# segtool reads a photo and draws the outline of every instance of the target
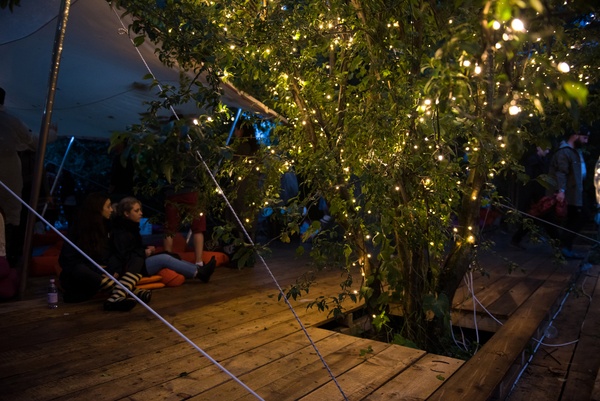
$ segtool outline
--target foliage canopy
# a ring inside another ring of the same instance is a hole
[[[135,18],[130,28],[138,44],[146,40],[156,43],[160,60],[206,76],[207,86],[194,81],[161,92],[165,102],[154,109],[193,97],[205,111],[190,140],[177,136],[177,129],[158,135],[154,111],[128,134],[140,155],[140,170],[149,171],[150,181],[178,176],[173,163],[180,159],[182,140],[190,150],[199,149],[211,167],[220,166],[220,180],[246,173],[231,155],[231,149],[222,145],[227,134],[221,127],[231,116],[218,103],[218,83],[226,80],[258,98],[286,118],[286,123],[277,124],[271,134],[272,144],[253,159],[263,175],[262,192],[254,204],[285,207],[289,216],[299,216],[301,208],[324,198],[335,224],[326,227],[315,221],[305,237],[312,235],[314,259],[330,266],[359,267],[363,277],[361,292],[378,328],[385,327],[390,303],[400,304],[406,322],[394,335],[426,348],[434,345],[447,334],[450,301],[466,270],[475,268],[479,237],[479,210],[495,197],[494,178],[510,169],[519,170],[518,161],[528,143],[539,143],[580,123],[597,97],[588,90],[597,86],[598,46],[598,20],[587,1],[491,0],[434,1],[430,0],[276,0],[112,0]],[[292,168],[303,182],[303,195],[287,205],[278,204],[279,176]],[[298,232],[298,221],[287,220],[282,238]],[[355,296],[347,290],[353,278],[349,274],[338,300]]]

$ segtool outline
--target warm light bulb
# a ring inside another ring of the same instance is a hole
[[[515,19],[511,22],[511,26],[514,31],[521,32],[525,31],[525,27],[523,22],[519,19]]]
[[[570,71],[570,67],[566,62],[562,62],[557,65],[558,72],[559,71],[564,73],[568,73]]]

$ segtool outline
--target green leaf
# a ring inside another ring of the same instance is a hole
[[[575,99],[580,105],[585,105],[587,102],[588,90],[586,86],[578,82],[568,81],[563,86],[564,89],[568,96]]]
[[[135,45],[137,47],[141,46],[144,42],[145,40],[145,36],[138,36],[133,39],[134,46]]]
[[[532,8],[533,8],[539,13],[543,13],[544,11],[544,7],[541,1],[539,0],[530,0],[530,4]]]
[[[171,164],[164,164],[162,167],[162,172],[164,175],[168,183],[171,183],[172,181],[173,165]]]
[[[512,10],[510,2],[507,0],[499,0],[497,3],[496,10],[496,14],[500,21],[505,22],[511,19],[512,17]]]

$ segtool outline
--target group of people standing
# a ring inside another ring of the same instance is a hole
[[[190,279],[198,279],[203,282],[208,282],[215,269],[214,259],[205,265],[196,264],[180,260],[177,255],[169,252],[156,253],[153,246],[144,246],[140,232],[140,221],[143,215],[141,202],[134,197],[125,197],[117,204],[115,212],[108,194],[92,193],[83,202],[69,236],[70,242],[65,242],[59,257],[59,263],[61,267],[60,280],[65,302],[80,302],[91,298],[100,292],[105,292],[110,294],[104,304],[104,309],[108,311],[129,311],[138,303],[121,287],[125,287],[146,303],[150,302],[152,294],[150,290],[139,289],[135,286],[143,276],[153,275],[163,268],[168,268]],[[122,286],[117,285],[109,275],[118,281]],[[96,265],[100,265],[104,270],[99,269]]]
[[[539,217],[548,224],[542,224],[548,235],[557,241],[560,247],[561,254],[567,259],[583,259],[584,255],[573,250],[573,244],[575,239],[589,219],[590,215],[586,204],[584,184],[587,174],[586,162],[583,155],[582,149],[588,142],[590,131],[588,127],[582,126],[577,130],[570,131],[551,155],[549,149],[537,148],[534,154],[529,155],[524,164],[527,175],[533,180],[546,173],[552,184],[550,188],[545,188],[535,181],[531,181],[527,190],[523,209],[527,212],[528,208],[546,196],[553,197],[554,202],[561,204],[566,204],[566,216],[556,216],[555,209],[550,209],[546,215]],[[521,242],[527,231],[521,226],[513,236],[511,243],[515,246],[521,246]],[[600,196],[597,201],[600,205]],[[600,183],[599,179],[594,183]]]

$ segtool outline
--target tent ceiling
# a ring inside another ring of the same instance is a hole
[[[99,138],[109,138],[114,130],[123,130],[129,125],[139,122],[139,115],[147,109],[142,102],[156,99],[156,89],[149,89],[143,77],[148,71],[123,29],[118,17],[105,0],[72,0],[63,48],[52,118],[59,125],[59,135]],[[13,14],[8,9],[0,10],[0,86],[7,91],[5,105],[8,111],[20,117],[35,131],[40,128],[47,94],[53,46],[61,0],[21,0],[21,7],[15,7]],[[234,108],[239,108],[273,117],[275,113],[256,100],[231,86],[223,84],[223,102]],[[152,46],[145,44],[138,48],[154,74],[161,83],[175,85],[179,82],[179,70],[164,67],[155,55]],[[176,111],[187,115],[198,112],[192,104]]]

